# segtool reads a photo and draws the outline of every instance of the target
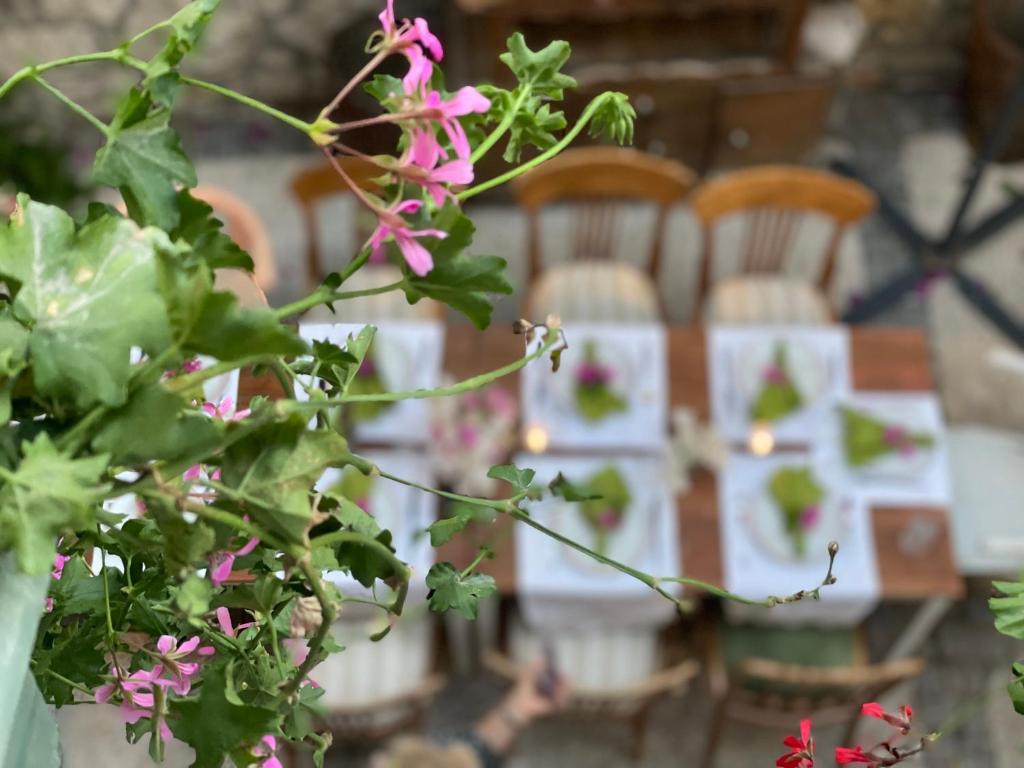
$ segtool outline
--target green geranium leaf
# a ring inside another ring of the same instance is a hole
[[[1012,666],[1012,674],[1014,678],[1008,687],[1008,692],[1015,711],[1019,714],[1024,715],[1024,663],[1020,662],[1015,662]]]
[[[335,432],[307,430],[305,418],[293,416],[290,420],[265,426],[233,445],[225,452],[223,462],[223,482],[269,506],[273,511],[254,505],[250,512],[254,521],[292,543],[307,543],[307,533],[312,517],[309,493],[327,466],[336,465],[347,455],[347,441]]]
[[[486,475],[489,478],[501,480],[508,482],[512,487],[515,493],[520,493],[528,490],[535,476],[535,471],[532,469],[520,469],[512,464],[507,465],[500,465],[491,467]]]
[[[281,324],[270,309],[262,308],[243,308],[233,293],[210,291],[202,303],[186,338],[185,348],[193,353],[209,355],[223,361],[230,361],[258,355],[297,355],[307,351],[306,344],[291,327]]]
[[[171,231],[179,224],[180,214],[178,209],[176,183],[193,188],[197,182],[193,165],[181,148],[179,136],[169,125],[170,112],[164,108],[149,113],[148,97],[134,90],[122,105],[110,128],[106,145],[97,153],[93,175],[97,182],[121,189],[130,213],[137,221],[155,226],[165,231]]]
[[[1024,639],[1024,582],[1007,582],[997,581],[992,584],[1003,596],[990,598],[989,606],[995,617],[995,626],[998,631],[1006,635],[1019,639]]]
[[[463,252],[471,243],[475,228],[471,221],[453,204],[449,204],[436,215],[432,222],[426,225],[449,233],[447,238],[433,241],[429,246],[434,260],[434,268],[424,277],[415,276],[408,267],[404,267],[407,278],[404,290],[410,303],[415,303],[425,296],[435,299],[463,313],[481,330],[489,325],[493,307],[490,295],[495,294],[512,294],[513,288],[505,277],[506,261],[496,256],[471,256]]]
[[[125,402],[127,381],[130,375],[129,352],[133,344],[149,350],[163,348],[168,342],[167,316],[157,288],[157,251],[174,251],[165,234],[153,228],[139,229],[133,222],[118,218],[100,218],[76,232],[73,220],[61,209],[32,202],[26,196],[19,196],[19,211],[6,229],[0,230],[0,272],[3,278],[20,286],[14,303],[15,316],[32,327],[29,343],[35,384],[40,395],[69,399],[83,409],[98,402],[116,406]]]
[[[154,101],[164,107],[170,107],[174,100],[180,82],[174,69],[188,53],[193,50],[201,35],[219,5],[220,0],[194,0],[165,22],[165,26],[171,31],[164,49],[149,61],[142,86],[151,94]]]
[[[540,51],[533,51],[528,47],[522,34],[516,31],[507,41],[508,51],[502,54],[499,58],[513,73],[522,85],[529,85],[533,93],[551,99],[562,100],[565,89],[577,87],[575,79],[560,72],[571,53],[571,46],[565,41],[553,41]]]
[[[493,578],[483,574],[471,574],[465,576],[450,563],[445,562],[433,565],[427,575],[426,584],[429,589],[429,605],[432,610],[440,613],[453,609],[458,611],[464,618],[471,620],[477,618],[479,601],[493,594],[497,589]]]
[[[560,497],[569,502],[584,502],[592,500],[599,499],[600,495],[589,488],[585,486],[575,484],[569,481],[560,471],[549,484],[549,489],[554,496]]]
[[[191,575],[178,587],[174,590],[175,604],[189,622],[196,626],[205,626],[204,615],[209,612],[212,595],[212,586],[209,581],[196,575]]]
[[[563,130],[567,124],[563,111],[552,112],[548,104],[542,104],[535,112],[523,111],[518,112],[510,128],[508,141],[503,157],[507,163],[518,163],[521,157],[522,149],[527,146],[533,146],[543,151],[557,144],[558,138],[553,132]]]
[[[0,488],[0,551],[11,549],[15,551],[19,566],[24,572],[32,574],[44,573],[52,569],[55,539],[65,530],[88,528],[93,524],[95,509],[107,487],[99,483],[108,463],[108,456],[100,455],[77,459],[59,451],[43,432],[31,442],[22,443],[23,459]]]
[[[226,678],[223,668],[209,666],[203,676],[201,689],[197,699],[173,698],[170,706],[173,716],[169,721],[174,736],[195,749],[196,758],[191,768],[222,768],[228,754],[245,744],[256,744],[265,734],[274,732],[281,718],[275,711],[255,706],[239,706],[228,700]]]
[[[252,258],[223,231],[223,223],[213,215],[213,209],[207,203],[192,196],[190,190],[184,189],[178,193],[177,201],[180,218],[178,226],[170,233],[172,239],[185,241],[191,246],[193,254],[203,259],[210,269],[229,268],[239,268],[252,272],[253,266]]]
[[[0,423],[5,424],[10,421],[12,413],[12,398],[16,377],[28,366],[28,351],[29,331],[21,324],[7,316],[0,316]]]
[[[109,453],[115,463],[131,465],[151,460],[172,460],[199,453],[212,452],[217,446],[224,432],[225,423],[209,418],[187,405],[183,398],[166,390],[161,384],[154,384],[137,391],[128,404],[110,415],[92,443],[97,451]]]
[[[448,505],[447,516],[432,523],[428,528],[431,546],[436,548],[445,544],[472,522],[477,521],[492,522],[496,516],[495,511],[489,508],[466,503],[456,503]],[[532,470],[525,470],[525,472],[532,472]]]

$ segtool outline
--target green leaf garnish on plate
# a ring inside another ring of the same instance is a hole
[[[585,420],[593,422],[600,421],[612,414],[627,410],[627,401],[609,386],[613,375],[613,370],[598,359],[596,343],[588,342],[584,348],[584,359],[576,369],[575,399],[578,412]]]
[[[595,535],[595,549],[599,554],[606,555],[609,534],[620,527],[631,500],[631,495],[627,484],[622,475],[616,467],[609,465],[601,470],[584,482],[582,486],[588,494],[595,497],[581,503],[580,511],[584,519]]]
[[[762,387],[751,407],[751,416],[755,421],[776,421],[799,409],[803,403],[802,396],[793,382],[789,368],[787,348],[782,342],[776,345],[772,362],[762,372]]]
[[[842,416],[844,433],[843,439],[846,461],[851,467],[861,467],[891,453],[912,454],[918,449],[931,447],[934,443],[934,437],[924,433],[913,433],[900,426],[886,423],[861,411],[842,405],[840,411]]]
[[[769,485],[769,492],[783,518],[785,532],[790,538],[797,556],[802,557],[806,550],[806,531],[815,524],[820,516],[820,505],[825,496],[825,489],[817,483],[811,470],[805,467],[787,467],[779,470],[772,476]]]

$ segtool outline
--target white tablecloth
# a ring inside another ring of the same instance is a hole
[[[830,478],[818,475],[817,480],[830,491],[824,504],[838,504],[838,528],[823,525],[808,533],[806,558],[799,560],[782,557],[764,539],[754,507],[768,497],[767,485],[773,473],[784,466],[810,466],[810,454],[778,454],[765,458],[755,458],[745,454],[731,453],[719,478],[718,486],[724,581],[726,589],[751,599],[763,599],[770,595],[781,596],[816,587],[825,576],[828,559],[826,549],[828,539],[837,538],[841,547],[833,569],[838,583],[822,589],[820,601],[807,600],[768,609],[725,603],[731,617],[771,624],[809,624],[825,626],[851,626],[861,622],[873,609],[881,597],[870,511],[861,499],[833,484]]]
[[[674,604],[634,578],[575,551],[522,523],[516,524],[517,588],[525,621],[537,630],[600,628],[610,626],[636,626],[657,627],[669,623],[675,614]],[[517,456],[517,466],[535,468],[538,483],[549,483],[560,470],[570,481],[581,482],[612,463],[618,468],[628,485],[632,500],[620,528],[609,539],[607,556],[658,577],[681,574],[676,508],[666,481],[666,469],[661,459],[640,457],[615,459],[603,457],[528,455]],[[595,536],[583,520],[578,504],[571,504],[558,498],[532,503],[528,510],[540,523],[591,547]]]

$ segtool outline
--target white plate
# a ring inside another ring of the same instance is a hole
[[[783,417],[780,421],[810,406],[827,392],[829,383],[826,362],[812,346],[799,340],[781,339],[759,340],[748,345],[737,357],[737,379],[748,404],[747,412],[760,393],[764,384],[764,371],[773,364],[777,345],[784,344],[787,354],[787,368],[795,387],[801,395],[802,403],[800,407]]]
[[[782,512],[766,489],[761,495],[749,497],[743,501],[744,507],[742,513],[744,521],[759,547],[774,558],[785,561],[800,562],[813,558],[821,559],[830,541],[842,541],[843,535],[849,526],[849,516],[852,505],[848,499],[829,495],[821,502],[818,520],[805,533],[805,549],[802,556],[797,554],[792,538],[786,533]]]

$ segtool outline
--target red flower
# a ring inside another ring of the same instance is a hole
[[[837,747],[835,751],[835,757],[836,763],[840,765],[855,764],[863,764],[876,767],[879,763],[878,759],[871,755],[864,753],[862,747],[857,746],[853,748]]]
[[[863,715],[873,717],[882,720],[896,728],[900,731],[901,735],[907,735],[911,728],[911,721],[913,714],[912,708],[908,705],[902,705],[899,709],[899,714],[887,713],[877,701],[863,704],[861,711]]]
[[[786,737],[783,742],[785,746],[789,747],[790,752],[777,758],[776,763],[777,768],[813,768],[814,764],[813,757],[813,740],[811,736],[811,722],[808,718],[800,721],[800,738],[793,736]]]

